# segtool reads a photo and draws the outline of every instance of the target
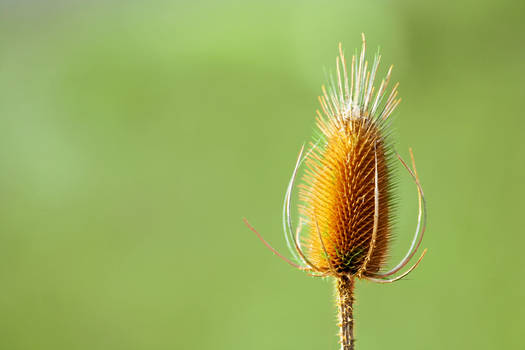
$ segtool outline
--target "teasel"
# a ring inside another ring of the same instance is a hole
[[[333,277],[336,284],[341,350],[353,350],[355,341],[353,334],[354,322],[353,316],[354,282],[356,278],[379,283],[392,283],[408,275],[420,262],[427,250],[425,249],[415,264],[402,273],[402,269],[410,262],[420,246],[426,226],[426,205],[411,149],[412,168],[395,152],[389,138],[389,118],[400,102],[396,84],[387,96],[386,91],[391,77],[392,65],[376,91],[374,84],[381,57],[377,53],[370,68],[365,58],[366,40],[362,34],[362,49],[359,57],[353,56],[349,69],[340,43],[339,54],[336,60],[336,79],[332,79],[329,91],[323,86],[319,99],[321,110],[317,112],[316,123],[321,135],[315,143],[310,143],[309,150],[305,153],[302,147],[285,194],[283,209],[283,225],[286,241],[294,259],[289,259],[278,252],[244,219],[246,224],[270,250],[292,266],[313,276]],[[396,157],[414,181],[417,189],[419,207],[417,227],[408,251],[402,260],[392,268],[386,269],[392,235],[393,207],[395,198],[392,174],[393,162]],[[299,167],[305,166],[302,182],[299,186],[299,223],[294,230],[291,215],[291,200]]]

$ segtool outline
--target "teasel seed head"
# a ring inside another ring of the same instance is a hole
[[[426,204],[411,148],[412,168],[395,152],[389,140],[389,118],[401,101],[398,97],[398,83],[387,93],[392,71],[391,66],[377,89],[374,84],[381,57],[378,53],[370,66],[366,58],[366,42],[363,33],[361,53],[348,64],[340,43],[339,54],[336,60],[336,78],[331,80],[329,90],[322,86],[322,94],[319,98],[321,109],[317,113],[316,122],[320,137],[309,145],[308,150],[301,149],[285,195],[283,209],[283,226],[287,243],[293,257],[289,259],[278,252],[245,220],[248,226],[268,248],[291,265],[314,276],[334,276],[337,282],[342,350],[354,349],[352,309],[354,278],[360,278],[379,283],[391,283],[404,277],[416,267],[426,253],[426,248],[415,264],[396,277],[392,277],[408,264],[420,246],[426,226]],[[393,204],[394,198],[392,178],[393,163],[396,157],[414,180],[417,188],[419,208],[417,227],[409,249],[403,259],[391,269],[385,271],[392,234]],[[291,203],[298,171],[301,166],[306,167],[299,187],[299,221],[296,229],[292,226]]]
[[[366,56],[366,40],[362,33],[362,49],[359,57],[353,56],[349,68],[340,43],[339,54],[336,60],[336,80],[332,79],[329,91],[323,85],[319,100],[321,108],[316,119],[321,138],[311,144],[305,156],[303,145],[285,195],[283,210],[283,226],[287,243],[295,262],[285,257],[272,248],[245,219],[246,224],[276,254],[293,266],[317,276],[354,276],[380,283],[394,282],[404,277],[418,265],[427,250],[408,271],[395,278],[388,278],[402,269],[411,259],[419,247],[426,227],[426,206],[411,148],[412,170],[394,150],[388,139],[389,118],[400,102],[396,83],[386,98],[386,90],[390,82],[393,65],[389,68],[386,76],[381,82],[377,91],[374,84],[381,57],[377,53],[370,68]],[[401,262],[387,272],[383,271],[388,256],[392,227],[393,187],[391,174],[394,156],[398,158],[415,182],[418,191],[419,211],[417,228],[409,250]],[[291,216],[291,198],[299,167],[304,164],[306,167],[299,193],[299,223],[297,229],[293,228]],[[307,233],[301,236],[304,225]]]

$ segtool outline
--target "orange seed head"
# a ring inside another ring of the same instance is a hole
[[[385,133],[387,119],[400,101],[397,97],[396,84],[385,103],[381,104],[391,73],[391,68],[375,94],[373,85],[380,59],[377,54],[370,70],[365,59],[365,42],[363,36],[363,47],[358,62],[353,56],[349,81],[346,62],[341,47],[337,63],[337,81],[328,93],[323,86],[323,95],[319,98],[323,113],[318,111],[317,124],[322,138],[303,159],[306,168],[299,194],[300,201],[299,212],[309,228],[301,241],[305,248],[304,257],[318,272],[329,275],[352,275],[378,272],[385,264],[391,235],[392,185],[390,162],[392,151]]]

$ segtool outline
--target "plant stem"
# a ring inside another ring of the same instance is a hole
[[[341,276],[336,281],[336,285],[338,297],[338,306],[340,333],[341,350],[354,350],[354,346],[353,327],[354,323],[353,316],[353,300],[354,278],[347,276]]]

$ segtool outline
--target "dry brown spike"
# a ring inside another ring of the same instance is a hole
[[[245,221],[269,249],[291,265],[314,276],[330,276],[335,278],[338,300],[341,350],[354,350],[353,321],[353,294],[355,277],[379,283],[391,283],[404,277],[416,267],[426,253],[426,248],[415,264],[396,277],[391,277],[407,265],[419,248],[426,226],[426,206],[423,192],[416,169],[413,153],[411,149],[412,170],[394,151],[388,139],[388,119],[399,103],[397,84],[392,88],[385,102],[383,98],[391,77],[392,66],[376,91],[374,83],[381,56],[376,55],[371,67],[366,60],[366,42],[363,33],[361,54],[358,58],[352,57],[349,78],[346,60],[340,44],[336,63],[336,78],[329,89],[322,87],[323,94],[319,98],[321,110],[317,112],[316,121],[321,137],[315,144],[311,144],[305,156],[303,145],[285,195],[283,211],[283,225],[287,242],[295,261],[286,258],[269,245],[256,230]],[[392,233],[393,188],[391,174],[395,155],[412,177],[417,187],[419,206],[418,222],[415,234],[407,254],[395,267],[385,271]],[[304,165],[304,173],[299,189],[299,226],[294,230],[291,217],[291,200],[299,168]]]

